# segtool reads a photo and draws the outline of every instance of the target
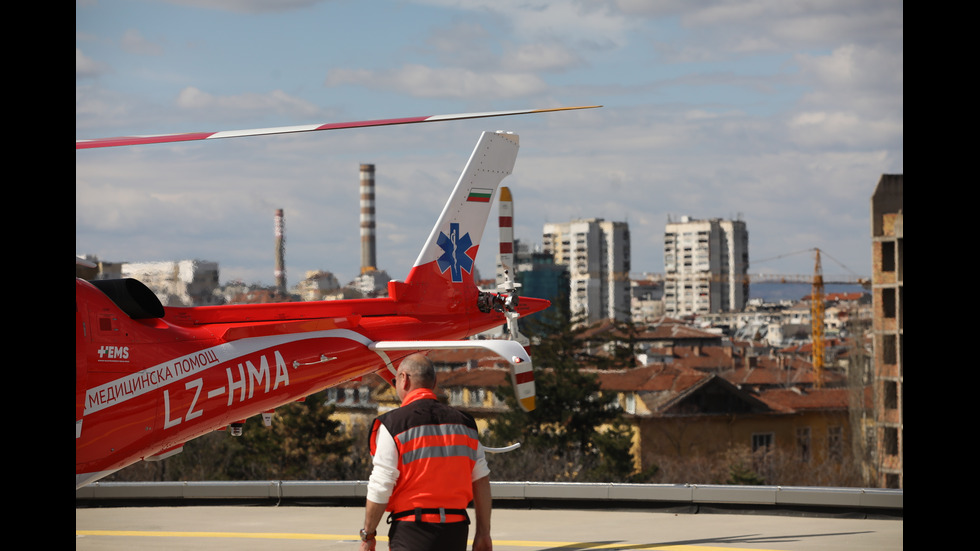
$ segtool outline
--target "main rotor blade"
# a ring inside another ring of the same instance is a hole
[[[76,140],[76,150],[81,149],[192,141],[239,137],[358,128],[481,118],[585,109],[601,107],[593,106],[561,107],[557,108],[520,110],[426,116],[346,122],[231,131],[185,133],[143,136],[130,136],[85,140]]]

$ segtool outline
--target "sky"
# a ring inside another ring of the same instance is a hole
[[[813,274],[815,249],[820,248],[823,273],[868,276],[871,270],[870,198],[881,175],[903,173],[903,2],[890,0],[746,1],[542,0],[77,0],[76,5],[76,139],[200,131],[205,132],[471,112],[600,105],[599,109],[414,125],[76,151],[76,253],[114,262],[197,259],[219,262],[220,282],[274,283],[274,211],[285,210],[287,283],[294,285],[310,270],[331,271],[345,284],[360,272],[359,164],[376,164],[377,266],[399,280],[407,275],[482,131],[505,130],[520,134],[521,148],[513,174],[503,180],[514,196],[514,236],[530,245],[540,244],[544,223],[594,217],[630,224],[633,277],[663,272],[664,225],[683,216],[744,220],[749,233],[750,273]],[[493,277],[497,230],[491,219],[476,263],[483,277]]]

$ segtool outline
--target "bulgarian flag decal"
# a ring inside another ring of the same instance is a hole
[[[493,189],[471,188],[467,200],[469,202],[490,202],[492,195]]]

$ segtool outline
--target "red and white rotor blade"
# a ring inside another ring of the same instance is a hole
[[[113,147],[161,143],[168,143],[251,136],[359,128],[457,120],[482,118],[596,108],[601,106],[578,106],[543,109],[535,109],[425,116],[387,119],[279,127],[245,130],[210,132],[199,132],[142,136],[130,136],[85,140],[76,140],[76,150],[81,149]]]

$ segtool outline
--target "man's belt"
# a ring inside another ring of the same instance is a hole
[[[415,508],[417,509],[398,512],[389,514],[387,521],[389,524],[393,521],[408,517],[414,517],[415,522],[424,522],[421,515],[440,515],[439,523],[446,523],[446,515],[459,515],[465,517],[465,522],[469,523],[469,519],[466,509],[428,508]]]

